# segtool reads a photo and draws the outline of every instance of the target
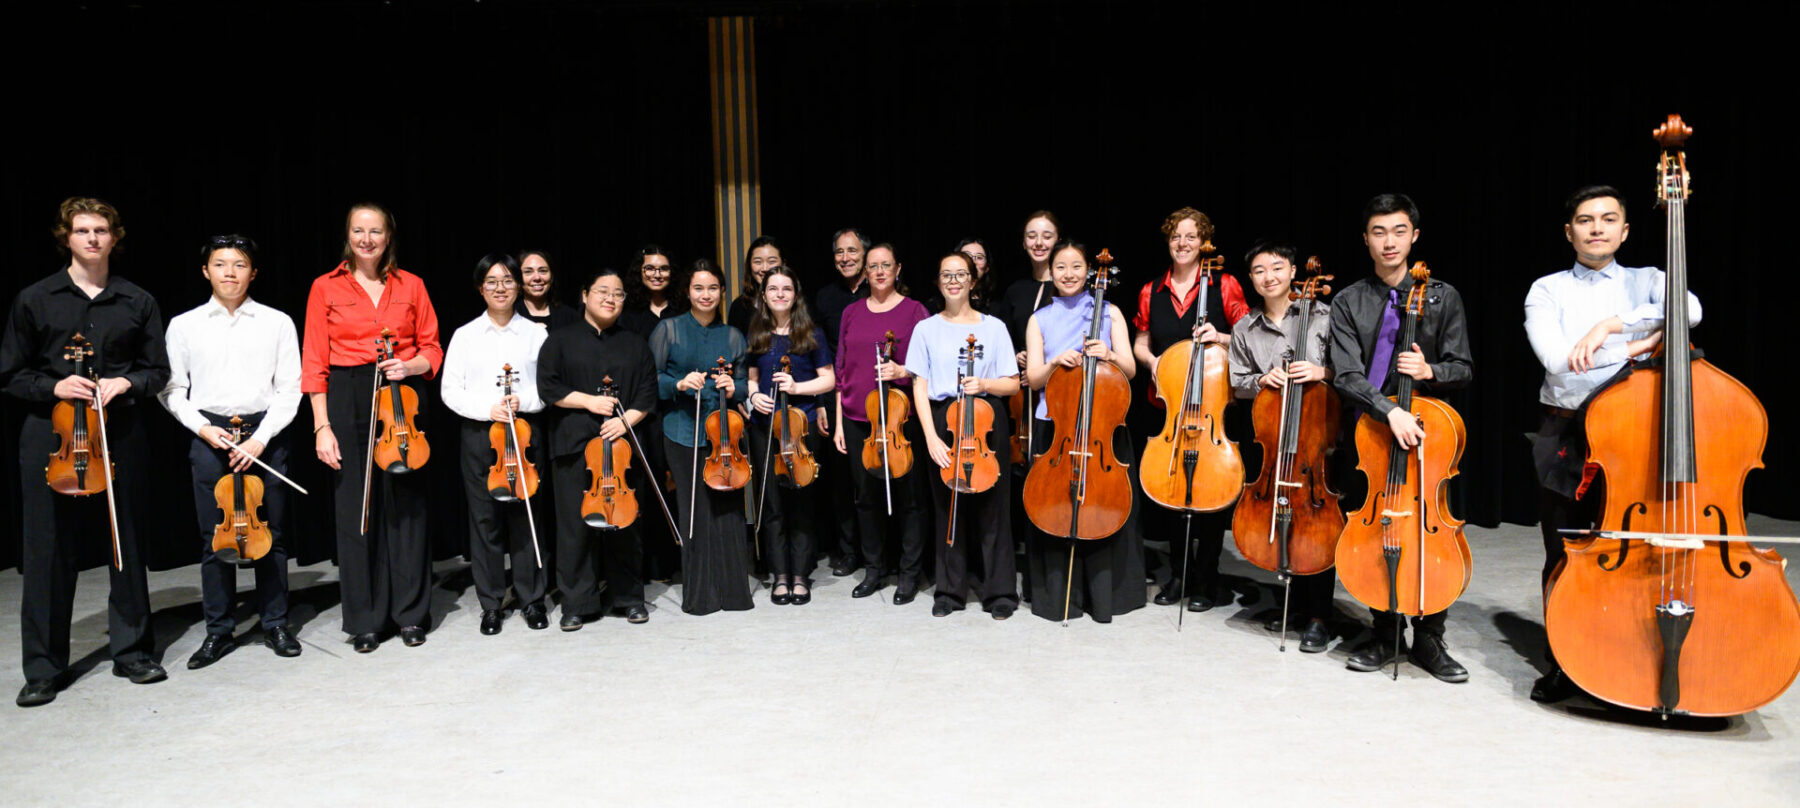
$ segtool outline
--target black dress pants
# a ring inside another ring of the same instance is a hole
[[[498,611],[504,603],[507,586],[507,560],[511,562],[512,586],[519,605],[542,604],[551,557],[539,555],[555,534],[539,521],[535,537],[532,531],[532,514],[528,516],[524,501],[502,502],[493,498],[486,481],[495,459],[489,432],[494,422],[461,419],[460,475],[464,483],[470,532],[469,549],[472,576],[483,611]],[[540,445],[549,436],[532,424],[534,439],[524,458],[540,471],[539,491],[549,491],[554,487],[543,485]],[[521,423],[531,423],[530,419],[521,417]]]
[[[332,368],[328,379],[327,410],[341,453],[341,467],[334,475],[334,512],[344,631],[355,636],[407,627],[430,628],[431,564],[427,525],[430,492],[423,469],[397,474],[375,468],[370,485],[368,533],[361,531],[363,488],[375,369],[374,365]],[[438,452],[443,455],[448,448],[448,436],[439,437]],[[428,428],[422,411],[414,424],[423,432]],[[447,456],[436,462],[455,462]]]
[[[923,534],[925,523],[923,478],[935,464],[921,455],[925,450],[922,433],[918,432],[915,419],[909,420],[904,432],[914,454],[914,467],[908,474],[885,483],[881,470],[869,471],[862,464],[862,448],[871,431],[871,424],[847,418],[843,419],[848,463],[855,482],[854,499],[857,512],[861,555],[865,570],[876,576],[897,573],[903,585],[916,585],[922,570],[925,538]],[[897,548],[889,537],[893,530],[900,532]],[[891,491],[892,513],[887,508]]]
[[[232,608],[236,593],[237,564],[219,559],[212,546],[216,526],[222,517],[214,491],[221,478],[230,472],[230,452],[214,448],[196,435],[191,441],[189,455],[201,543],[202,604],[207,633],[230,636],[237,628]],[[271,550],[253,563],[256,597],[263,629],[286,625],[288,602],[288,553],[283,541],[287,493],[286,485],[253,465],[243,473],[259,477],[263,485],[263,516],[272,536]],[[288,468],[288,444],[284,436],[278,436],[257,459],[285,474]],[[267,413],[244,416],[243,437],[248,438]],[[212,425],[229,429],[231,418],[201,411]]]
[[[608,606],[601,598],[598,582],[604,577],[611,609],[623,609],[644,604],[642,541],[636,526],[643,520],[657,516],[642,507],[653,494],[646,494],[642,488],[649,481],[641,476],[628,477],[628,483],[638,491],[640,509],[637,521],[625,528],[595,529],[581,519],[581,501],[591,482],[583,453],[556,457],[551,463],[556,507],[556,569],[564,615],[594,616]]]
[[[936,547],[936,600],[959,609],[965,605],[968,592],[975,589],[983,606],[989,610],[1002,601],[1018,606],[1016,560],[1011,521],[1013,493],[1009,437],[1012,432],[1004,400],[984,395],[974,400],[985,400],[994,411],[994,420],[987,444],[998,462],[999,476],[993,487],[982,493],[956,493],[956,518],[955,545]],[[921,445],[917,457],[927,461],[921,469],[934,501],[936,515],[934,541],[945,541],[949,534],[952,493],[935,463],[930,462],[929,450]],[[937,432],[952,451],[953,463],[956,443],[944,416],[953,399],[933,403],[932,412]]]
[[[765,424],[753,421],[750,426],[751,451],[755,459],[753,476],[761,492],[757,505],[761,512],[761,524],[756,529],[755,540],[761,543],[763,557],[772,573],[810,581],[811,572],[816,565],[815,548],[816,529],[820,520],[814,516],[818,506],[817,493],[829,488],[821,467],[819,477],[805,488],[790,488],[776,472],[780,461],[778,445],[772,446],[770,430]],[[801,441],[817,463],[825,454],[820,436],[813,430]],[[770,454],[776,455],[771,466]],[[829,452],[835,454],[835,446]]]
[[[112,542],[105,494],[77,497],[56,494],[45,482],[46,459],[59,446],[48,418],[34,413],[25,416],[19,437],[20,503],[23,519],[21,642],[23,669],[27,682],[60,677],[68,668],[73,600],[83,546],[104,546]],[[136,520],[147,497],[147,426],[139,423],[141,404],[108,407],[107,431],[115,470],[115,494],[122,570],[109,564],[108,631],[111,654],[116,663],[131,663],[151,658],[154,647],[146,578]],[[97,458],[88,473],[100,474]]]

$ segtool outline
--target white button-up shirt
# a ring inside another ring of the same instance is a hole
[[[170,381],[158,395],[160,402],[183,425],[195,433],[210,423],[201,411],[227,416],[267,413],[249,438],[266,445],[293,420],[301,397],[299,348],[294,323],[285,313],[246,298],[232,314],[214,297],[204,304],[177,316],[169,324],[166,337],[171,372]]]
[[[1573,268],[1539,278],[1532,286],[1525,301],[1525,327],[1530,344],[1547,373],[1539,394],[1542,404],[1577,410],[1597,386],[1612,377],[1623,364],[1634,358],[1625,354],[1626,343],[1663,325],[1664,313],[1665,273],[1656,267],[1626,268],[1614,262],[1596,271],[1578,263]],[[1593,368],[1583,373],[1570,372],[1569,357],[1576,343],[1598,323],[1617,315],[1624,326],[1622,333],[1610,335],[1592,358]],[[1690,326],[1700,324],[1702,312],[1698,298],[1691,292],[1687,294]]]
[[[538,392],[536,373],[538,352],[548,334],[543,325],[515,314],[505,326],[496,325],[485,312],[455,331],[446,350],[441,379],[441,395],[446,405],[460,416],[471,420],[491,421],[491,408],[502,400],[502,389],[498,383],[503,367],[509,364],[517,375],[511,391],[519,399],[521,412],[530,413],[541,411],[544,406]]]

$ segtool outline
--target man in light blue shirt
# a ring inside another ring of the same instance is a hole
[[[1571,268],[1537,279],[1525,299],[1525,329],[1533,349],[1546,372],[1539,398],[1546,411],[1533,443],[1533,460],[1540,484],[1540,523],[1546,557],[1541,576],[1545,584],[1565,555],[1561,529],[1593,525],[1601,498],[1599,490],[1588,490],[1577,500],[1587,456],[1583,411],[1588,398],[1630,362],[1651,352],[1662,339],[1666,274],[1656,267],[1624,267],[1614,257],[1630,234],[1622,194],[1611,186],[1588,186],[1572,195],[1565,208],[1564,235],[1576,252],[1576,262]],[[1554,703],[1577,692],[1550,656],[1551,671],[1536,682],[1531,695],[1534,700]],[[1691,291],[1686,299],[1690,326],[1701,322],[1701,306]]]

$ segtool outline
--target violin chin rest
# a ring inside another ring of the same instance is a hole
[[[596,513],[582,515],[583,522],[591,528],[606,530],[617,529],[608,522],[602,514]]]
[[[503,502],[510,502],[518,500],[512,493],[510,488],[506,487],[490,488],[490,497],[496,501]]]
[[[391,474],[403,474],[412,472],[414,469],[408,466],[403,462],[396,462],[384,468],[384,471]]]

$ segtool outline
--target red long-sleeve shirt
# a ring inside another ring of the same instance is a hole
[[[369,365],[377,361],[376,340],[384,326],[395,336],[396,357],[406,361],[422,355],[430,364],[423,376],[432,379],[440,370],[443,358],[437,317],[421,278],[398,268],[391,270],[379,303],[373,303],[345,262],[316,279],[311,287],[305,313],[302,359],[301,389],[303,393],[327,392],[330,368]]]

